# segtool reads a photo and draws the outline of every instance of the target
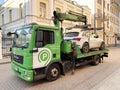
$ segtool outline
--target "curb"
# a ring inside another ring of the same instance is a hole
[[[1,62],[0,64],[7,64],[12,62],[10,61],[6,62]]]
[[[4,59],[0,59],[0,64],[6,64],[11,63],[11,60],[8,58],[2,58]],[[10,60],[5,60],[5,59],[9,59]]]

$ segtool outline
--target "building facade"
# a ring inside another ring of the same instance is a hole
[[[95,31],[99,34],[100,38],[103,38],[107,46],[112,45],[117,44],[117,36],[120,32],[120,19],[119,15],[120,11],[120,5],[119,7],[120,1],[120,0],[89,0],[89,1],[87,0],[78,0],[82,2],[83,1],[83,3],[81,4],[88,5],[92,11],[92,26],[97,27],[104,27],[104,29],[100,31]]]
[[[55,10],[62,12],[68,12],[69,10],[83,14],[87,15],[88,23],[91,23],[91,14],[90,9],[86,6],[81,6],[77,4],[77,3],[70,0],[5,0],[5,1],[0,8],[0,26],[2,29],[3,38],[7,38],[6,33],[12,31],[10,32],[14,32],[15,30],[23,25],[31,23],[35,23],[47,25],[53,25],[52,19],[53,13],[54,9]],[[80,23],[69,22],[65,21],[63,25],[64,28],[68,27],[72,25],[78,24]],[[5,42],[4,44],[4,40],[7,40],[5,39],[3,39],[3,46],[2,48],[4,48],[9,51],[8,47],[3,47],[7,45],[6,44]],[[7,44],[9,47],[11,43],[11,42],[8,42]]]
[[[95,0],[96,5],[95,12],[96,26],[99,27],[103,26],[104,28],[103,32],[98,31],[101,36],[103,36],[103,40],[104,38],[107,46],[108,44],[108,46],[112,44],[115,44],[116,46],[117,42],[117,36],[119,33],[120,28],[119,27],[120,21],[119,17],[120,19],[119,15],[120,11],[119,2],[114,0]]]
[[[70,10],[73,11],[80,13],[86,14],[86,15],[88,19],[88,23],[91,23],[90,17],[91,18],[90,10],[87,6],[83,6],[83,7],[79,5],[75,2],[68,0],[5,0],[5,1],[1,7],[0,8],[0,19],[1,17],[0,23],[0,27],[1,27],[5,30],[12,30],[19,27],[20,26],[25,24],[32,23],[46,24],[50,25],[52,21],[51,20],[53,19],[51,19],[53,15],[53,11],[56,10],[62,12],[66,12]]]

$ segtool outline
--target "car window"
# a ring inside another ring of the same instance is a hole
[[[65,34],[65,37],[74,37],[79,35],[79,32],[69,32]]]

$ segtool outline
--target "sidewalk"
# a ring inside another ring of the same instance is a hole
[[[11,62],[10,57],[5,57],[7,58],[0,59],[0,64],[6,64]]]

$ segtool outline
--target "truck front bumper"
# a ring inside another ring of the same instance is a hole
[[[34,79],[34,75],[33,70],[30,70],[22,68],[13,63],[11,63],[11,67],[14,73],[19,77],[25,80],[26,81],[32,82]]]

